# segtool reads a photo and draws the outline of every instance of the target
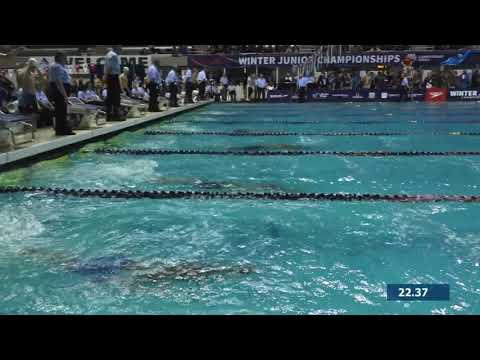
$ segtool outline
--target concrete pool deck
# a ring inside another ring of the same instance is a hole
[[[0,153],[0,170],[6,165],[12,165],[20,161],[35,157],[39,155],[80,143],[98,138],[110,134],[133,127],[155,121],[181,113],[202,107],[213,102],[213,100],[207,100],[191,104],[185,105],[174,108],[170,108],[164,111],[157,113],[147,113],[143,117],[129,119],[121,122],[109,122],[94,129],[82,130],[75,130],[76,135],[66,136],[55,136],[53,129],[48,128],[36,130],[36,140],[23,144],[14,150]]]

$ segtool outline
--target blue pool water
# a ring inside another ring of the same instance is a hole
[[[0,313],[9,314],[432,314],[480,314],[480,284],[478,278],[480,267],[480,205],[473,203],[317,202],[230,200],[175,200],[82,198],[17,193],[0,195]],[[64,156],[0,174],[0,185],[149,190],[332,192],[396,194],[480,194],[480,158],[464,156],[446,157],[358,157],[282,156],[274,157],[183,155],[108,155],[91,152],[98,147],[134,148],[238,150],[255,146],[271,149],[298,149],[343,151],[480,151],[480,137],[428,135],[434,131],[480,131],[480,124],[465,122],[479,120],[477,103],[425,104],[366,103],[362,104],[215,104],[172,118],[176,122],[152,124],[143,129],[124,132],[108,140],[86,145],[81,150]],[[422,135],[351,137],[294,136],[268,137],[190,136],[144,136],[145,129],[177,131],[232,131],[240,129],[255,131],[328,132],[426,132]],[[385,300],[387,283],[448,283],[451,289],[450,301],[430,302],[393,302]],[[314,124],[273,124],[271,120],[302,121],[322,121]]]

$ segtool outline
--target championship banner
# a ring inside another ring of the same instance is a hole
[[[453,57],[461,58],[463,64],[471,65],[474,64],[480,64],[480,53],[470,52],[466,54],[452,50],[444,50],[442,51],[419,51],[415,52],[403,51],[366,52],[341,55],[327,56],[308,54],[274,54],[222,55],[218,54],[208,55],[198,55],[188,56],[188,62],[189,66],[237,68],[242,67],[283,67],[302,66],[313,61],[317,72],[324,67],[340,67],[344,68],[353,67],[364,67],[382,65],[400,66],[406,60],[418,65],[429,66],[440,65]]]
[[[452,90],[452,89],[448,91],[447,95],[447,99],[450,101],[480,101],[480,89],[478,90]]]

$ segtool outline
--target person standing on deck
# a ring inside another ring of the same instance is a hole
[[[185,103],[188,104],[193,103],[192,92],[193,94],[193,85],[192,72],[190,68],[187,68],[185,72],[184,78],[185,88]]]
[[[49,96],[55,107],[55,131],[56,135],[75,135],[67,121],[67,106],[69,103],[68,97],[69,95],[71,79],[65,67],[66,61],[66,55],[60,52],[55,55],[55,62],[49,67],[48,76],[49,87],[48,92]]]
[[[305,97],[308,84],[310,79],[306,76],[303,76],[299,78],[297,82],[298,90],[298,96],[299,103],[301,103],[305,102]]]
[[[222,87],[222,93],[221,91],[222,99],[223,101],[227,101],[228,86],[229,82],[228,78],[225,72],[220,79],[220,83]]]
[[[198,73],[196,81],[197,81],[197,85],[199,90],[199,96],[200,100],[204,100],[205,96],[205,90],[207,79],[207,77],[204,69],[202,67],[201,69]]]
[[[157,100],[159,91],[161,84],[161,77],[159,69],[159,60],[155,59],[149,67],[147,71],[148,84],[149,98],[149,103],[148,112],[159,112],[158,102]]]
[[[258,80],[257,78],[255,82],[257,95],[256,101],[260,101],[260,97],[261,98],[263,102],[265,99],[265,89],[267,85],[267,83],[264,77],[263,78],[263,74],[260,74]]]
[[[175,67],[170,70],[165,80],[165,82],[170,93],[170,107],[178,107],[177,100],[177,96],[178,88],[177,83],[179,79],[176,72],[176,68]]]
[[[104,73],[105,71],[105,79],[107,87],[106,109],[107,115],[107,121],[119,121],[123,120],[120,115],[120,92],[121,92],[119,79],[120,71],[120,60],[118,55],[121,51],[121,46],[116,45],[106,54]]]

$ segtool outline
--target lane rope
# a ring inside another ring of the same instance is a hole
[[[414,120],[404,121],[400,120],[370,121],[348,121],[328,120],[318,121],[314,120],[310,121],[270,120],[240,120],[236,121],[226,120],[213,120],[209,121],[195,120],[169,120],[161,123],[164,124],[180,124],[184,123],[199,124],[241,124],[245,123],[254,124],[284,124],[288,125],[305,124],[359,124],[363,125],[380,124],[400,123],[403,124],[424,124],[433,123],[437,124],[441,123],[448,124],[480,124],[480,120]]]
[[[265,193],[241,192],[237,193],[215,192],[183,191],[148,191],[84,189],[51,188],[43,187],[0,187],[0,193],[43,193],[49,195],[62,195],[78,197],[124,198],[176,199],[234,199],[257,200],[286,200],[295,201],[299,200],[322,201],[378,201],[403,202],[480,202],[480,196],[470,195],[440,195],[436,194],[428,195],[413,195],[401,194],[391,195],[369,194],[321,193],[283,193],[279,192]]]
[[[94,149],[94,153],[117,155],[121,154],[136,155],[223,155],[248,156],[302,156],[306,155],[323,156],[341,156],[386,157],[403,156],[403,157],[426,156],[480,156],[480,151],[460,151],[440,152],[418,151],[402,151],[398,152],[390,151],[358,151],[354,152],[330,151],[311,151],[307,150],[297,151],[239,151],[226,150],[224,151],[210,150],[188,149],[176,149],[172,150],[160,149],[127,149],[105,148]]]
[[[166,131],[146,130],[143,135],[163,135],[186,136],[203,135],[226,136],[238,137],[245,136],[328,136],[332,137],[337,136],[347,136],[351,137],[356,136],[409,136],[413,135],[452,136],[480,136],[480,132],[457,132],[453,131],[447,132],[257,132],[252,130],[228,132],[218,131],[198,131],[194,132],[180,131]]]

